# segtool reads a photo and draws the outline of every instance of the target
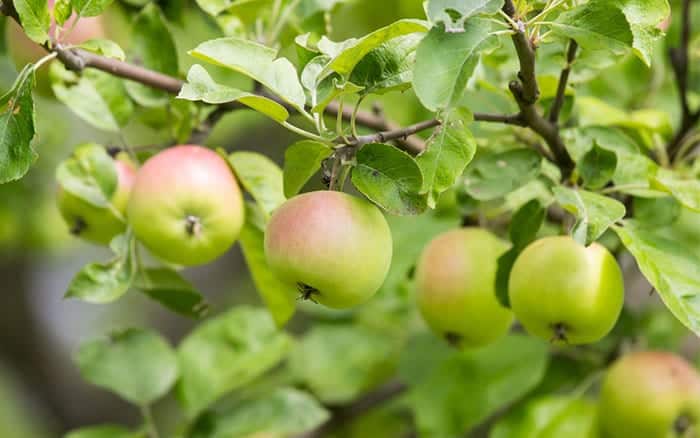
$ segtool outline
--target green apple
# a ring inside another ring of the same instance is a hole
[[[138,172],[127,209],[127,218],[138,240],[142,243],[156,256],[167,262],[182,265],[200,265],[214,260],[227,251],[239,236],[244,218],[243,196],[229,164],[214,151],[200,146],[190,145],[180,145],[165,150],[150,158]]]
[[[388,272],[392,256],[392,241],[390,229],[384,217],[378,208],[368,202],[341,192],[331,191],[317,191],[299,195],[289,200],[274,212],[267,226],[265,236],[265,254],[270,267],[280,279],[296,285],[304,299],[309,299],[332,308],[348,308],[366,301],[380,288]]]
[[[508,244],[486,230],[475,228],[465,228],[444,233],[432,240],[424,250],[418,262],[415,276],[418,308],[427,324],[435,333],[460,347],[479,347],[492,342],[506,334],[513,320],[512,312],[500,305],[495,295],[495,279],[499,257],[509,248]]]
[[[572,344],[582,344],[596,342],[606,335],[614,326],[622,309],[624,298],[624,290],[622,273],[614,257],[601,245],[595,243],[587,247],[582,246],[568,236],[554,236],[541,239],[528,246],[518,257],[511,271],[509,282],[509,294],[512,309],[516,317],[529,333],[551,341]]]
[[[124,215],[134,181],[136,172],[135,166],[123,155],[114,161],[117,175],[117,187],[110,202],[114,210],[95,206],[63,189],[59,186],[57,196],[57,203],[59,211],[68,225],[71,233],[91,242],[104,245],[109,244],[113,237],[125,231],[126,225]]]
[[[673,354],[664,352],[635,352],[622,357],[611,367],[606,376],[601,391],[599,407],[599,426],[602,438],[650,438],[695,437],[700,436],[700,377],[695,369],[683,359]]]

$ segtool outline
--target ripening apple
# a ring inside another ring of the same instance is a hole
[[[125,231],[126,227],[124,216],[132,187],[134,182],[136,171],[134,164],[123,155],[114,160],[117,176],[117,187],[111,199],[111,203],[114,211],[109,208],[97,207],[59,187],[57,195],[57,204],[60,212],[69,227],[71,233],[91,242],[104,245],[109,244],[113,237]]]
[[[279,278],[296,286],[302,298],[312,300],[332,308],[348,308],[366,301],[380,288],[388,272],[392,256],[392,241],[390,229],[384,217],[378,208],[366,201],[341,192],[331,191],[317,191],[299,195],[287,201],[273,213],[267,226],[265,236],[265,253],[269,266]]]
[[[615,324],[622,309],[624,298],[624,290],[622,273],[614,257],[601,245],[595,243],[587,247],[579,244],[569,236],[553,236],[541,239],[528,246],[518,257],[511,271],[509,282],[510,304],[515,315],[529,333],[554,342],[561,342],[569,344],[582,344],[596,342],[609,333]]]
[[[226,160],[212,150],[197,145],[180,145],[165,150],[148,159],[137,174],[127,210],[127,218],[138,240],[142,243],[156,256],[168,262],[181,265],[198,265],[207,263],[217,258],[229,249],[238,237],[244,220],[244,209],[241,191],[232,171]]]
[[[499,257],[509,248],[508,244],[486,230],[475,228],[465,228],[444,233],[432,240],[424,250],[419,260],[415,274],[418,307],[425,321],[434,332],[459,347],[479,347],[492,342],[506,334],[513,320],[512,312],[500,305],[495,294],[495,280]]]
[[[662,352],[635,352],[622,357],[611,367],[606,376],[601,390],[598,421],[602,438],[651,438],[696,437],[700,435],[700,377],[695,369],[682,358],[670,353]]]
[[[7,20],[6,29],[6,42],[9,55],[18,72],[27,64],[35,62],[47,54],[43,48],[27,37],[21,27],[13,20]],[[92,39],[105,37],[105,26],[102,16],[80,18],[73,28],[77,15],[73,14],[62,27],[65,31],[65,37],[60,40],[65,44],[76,45]],[[36,72],[36,78],[37,90],[44,95],[51,95],[50,83],[48,73],[48,68],[45,66]],[[54,35],[56,25],[52,15],[51,26],[48,35]],[[48,0],[49,9],[53,8],[54,0]]]

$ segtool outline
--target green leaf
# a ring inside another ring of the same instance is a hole
[[[597,408],[596,404],[588,399],[568,396],[549,395],[537,398],[514,410],[495,424],[490,435],[491,438],[509,438],[518,437],[557,438],[561,437],[574,438],[589,438],[597,436],[596,422]]]
[[[223,395],[248,383],[276,365],[283,359],[290,347],[291,339],[285,333],[278,331],[273,320],[265,310],[251,307],[239,306],[204,323],[186,337],[178,349],[181,377],[177,387],[178,396],[188,416],[193,418],[211,403]]]
[[[592,0],[560,15],[552,25],[553,30],[565,37],[575,39],[581,47],[594,51],[599,50],[607,50],[618,54],[628,48],[633,48],[634,52],[645,64],[650,65],[654,41],[664,34],[656,26],[664,20],[670,13],[670,7],[667,0]]]
[[[488,37],[491,30],[491,23],[482,19],[472,18],[466,23],[464,32],[456,33],[447,32],[443,27],[433,27],[417,47],[416,58],[413,75],[413,86],[416,93],[423,106],[432,111],[448,108],[456,105],[461,98],[467,83],[473,72],[479,57],[479,48]]]
[[[307,393],[296,389],[288,388],[277,388],[268,394],[242,403],[233,410],[216,414],[211,420],[213,424],[205,436],[209,438],[221,438],[263,436],[285,437],[294,436],[313,429],[328,420],[330,416],[329,412]]]
[[[485,201],[499,198],[523,186],[537,177],[542,172],[542,157],[532,149],[519,148],[500,153],[484,155],[475,159],[467,169],[463,179],[463,188],[469,195],[478,200]]]
[[[326,404],[342,404],[350,401],[384,381],[392,372],[398,347],[392,337],[358,325],[346,325],[314,324],[290,355],[289,366],[294,378],[310,390]]]
[[[240,244],[247,265],[257,290],[278,327],[283,327],[293,315],[295,311],[298,292],[295,287],[280,280],[269,268],[264,251],[264,231],[256,227],[250,219],[252,209],[248,208],[246,214],[247,218],[240,235]]]
[[[303,113],[306,98],[295,68],[287,58],[277,58],[277,51],[273,49],[254,42],[235,37],[227,37],[204,42],[188,53],[198,59],[227,68],[245,75],[259,82],[279,97],[299,111]]]
[[[425,8],[428,19],[434,24],[443,23],[448,32],[460,32],[464,30],[465,21],[471,17],[480,14],[496,14],[503,6],[504,0],[428,0],[425,4]]]
[[[136,329],[129,329],[122,332],[112,334],[108,339],[95,340],[82,344],[75,358],[83,378],[96,385],[114,392],[126,400],[141,406],[145,406],[164,396],[174,384],[178,377],[177,357],[171,346],[157,334],[151,331]]]
[[[510,307],[508,289],[510,273],[517,257],[529,244],[535,240],[545,218],[545,209],[537,199],[534,199],[529,201],[524,205],[513,215],[509,229],[509,233],[510,239],[513,245],[509,250],[499,257],[496,278],[496,295],[500,303],[506,307]]]
[[[105,263],[91,263],[81,269],[72,280],[65,295],[65,298],[77,298],[87,302],[100,304],[115,301],[128,291],[136,274],[136,263],[134,257],[134,251],[135,241],[132,236],[123,234],[115,237],[110,245],[116,254],[113,259]]]
[[[291,145],[285,152],[284,168],[283,172],[284,194],[287,198],[290,198],[298,193],[308,181],[320,168],[323,161],[332,154],[332,149],[322,143],[309,140],[304,140]]]
[[[159,302],[173,311],[182,315],[194,318],[201,318],[208,314],[209,306],[200,292],[177,272],[168,268],[152,268],[148,269],[140,269],[134,281],[134,287],[140,290],[151,298]]]
[[[578,164],[578,169],[586,187],[595,190],[603,188],[614,176],[617,165],[617,156],[614,152],[601,148],[596,144],[591,150],[586,153]]]
[[[122,48],[116,42],[106,39],[91,39],[80,44],[79,47],[89,51],[97,53],[110,58],[114,58],[122,61],[125,60],[125,54]]]
[[[277,164],[265,156],[254,152],[241,151],[232,153],[228,156],[228,160],[235,172],[238,179],[246,190],[255,200],[267,217],[278,207],[286,201],[283,188],[283,178],[282,171]]]
[[[655,233],[653,229],[644,228],[633,221],[627,220],[622,227],[613,227],[623,243],[635,258],[642,273],[654,287],[667,307],[682,323],[696,334],[700,336],[700,272],[698,268],[700,260],[695,254],[679,242],[667,238]]]
[[[274,101],[268,98],[236,89],[216,83],[205,69],[200,64],[195,64],[190,69],[187,75],[187,82],[184,84],[177,97],[181,99],[186,99],[192,101],[201,101],[211,104],[219,104],[237,101],[269,117],[278,122],[283,122],[289,118],[289,113],[285,107]]]
[[[416,160],[422,171],[424,178],[421,192],[428,193],[428,203],[433,209],[440,194],[454,185],[474,156],[476,149],[476,143],[471,133],[466,127],[464,121],[447,119],[442,125],[438,127],[428,141],[426,150],[418,156]]]
[[[32,96],[32,91],[34,84],[34,76],[33,65],[27,65],[20,73],[11,89],[0,98],[0,108],[4,109],[0,117],[0,184],[16,180],[24,176],[36,159],[37,155],[30,145],[35,133],[34,103]]]
[[[634,218],[636,222],[639,226],[650,227],[664,227],[675,223],[681,215],[682,211],[682,206],[674,197],[668,196],[654,198],[634,198],[633,204]]]
[[[323,55],[319,55],[309,61],[302,72],[301,77],[301,82],[304,88],[308,89],[311,98],[312,112],[321,113],[331,101],[343,95],[354,94],[361,91],[362,87],[348,81],[343,80],[337,73],[333,73],[324,77],[322,76],[324,69],[330,61],[330,57]]]
[[[71,0],[56,0],[54,4],[52,12],[54,18],[56,22],[59,26],[63,26],[66,21],[70,18],[73,12],[72,4]]]
[[[617,107],[595,97],[587,96],[581,96],[575,101],[579,112],[581,126],[594,126],[598,127],[607,126],[618,126],[635,130],[646,130],[669,137],[673,131],[671,120],[667,112],[653,109],[646,109],[634,111],[629,111]]]
[[[102,425],[98,426],[93,426],[81,428],[68,433],[64,438],[147,438],[145,432],[134,432],[122,426],[116,425]]]
[[[346,78],[354,69],[357,64],[371,51],[386,42],[400,36],[420,32],[426,32],[430,27],[423,21],[411,19],[403,19],[381,28],[359,39],[353,39],[338,43],[340,49],[332,56],[332,60],[324,69],[324,73],[320,76],[324,77],[333,71]]]
[[[131,39],[130,60],[149,69],[172,76],[178,76],[178,63],[177,50],[172,36],[167,26],[166,21],[156,3],[152,2],[145,6],[135,18],[132,28]],[[129,95],[140,105],[150,107],[158,107],[167,104],[169,96],[166,92],[132,81],[127,81],[126,86]]]
[[[415,339],[404,351],[399,372],[402,380],[410,386],[407,401],[415,416],[419,435],[423,437],[459,437],[492,414],[528,393],[544,378],[548,360],[547,344],[534,338],[520,335],[510,335],[482,349],[462,351],[450,348],[443,343],[436,342],[433,336],[426,334]]]
[[[71,2],[73,9],[79,16],[84,17],[91,17],[101,15],[107,7],[111,4],[113,0],[71,0]]]
[[[625,216],[626,210],[624,205],[617,200],[601,195],[583,190],[575,190],[561,186],[557,186],[553,190],[558,203],[566,210],[576,216],[577,221],[572,231],[575,239],[582,244],[588,245],[597,240],[607,229]]]
[[[117,188],[118,180],[117,172],[115,163],[102,145],[89,143],[78,146],[74,151],[72,157],[60,163],[56,170],[56,179],[62,189],[96,207],[105,208],[110,206],[112,197]]]
[[[120,132],[122,126],[126,125],[134,110],[133,103],[129,98],[122,80],[111,75],[94,69],[85,69],[80,76],[66,69],[61,62],[51,63],[50,70],[53,91],[57,98],[67,106],[77,115],[84,120],[99,129],[111,132]]]
[[[14,0],[13,4],[19,16],[20,21],[25,33],[30,39],[39,44],[45,43],[49,38],[48,32],[50,27],[50,16],[48,8],[48,2],[45,0]]]
[[[700,211],[700,181],[696,179],[685,179],[671,170],[660,168],[655,177],[652,178],[652,186],[670,194],[686,207],[694,211]]]
[[[427,208],[427,197],[419,194],[423,184],[423,176],[420,168],[414,159],[408,154],[390,145],[378,143],[364,145],[356,155],[357,164],[352,173],[352,181],[356,188],[372,201],[391,214],[406,215],[412,215],[419,214]]]

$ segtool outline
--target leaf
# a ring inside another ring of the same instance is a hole
[[[122,426],[116,425],[102,425],[98,426],[94,426],[86,427],[71,431],[63,438],[147,438],[144,432],[134,432]]]
[[[284,358],[290,346],[291,339],[285,333],[278,331],[272,319],[265,310],[243,306],[238,306],[233,309],[203,323],[185,338],[178,349],[181,377],[177,387],[177,394],[189,418],[193,418],[211,403],[223,395],[248,383],[276,365]]]
[[[426,196],[419,194],[423,184],[423,176],[420,168],[414,159],[406,153],[390,145],[378,143],[364,145],[356,155],[357,164],[352,173],[352,181],[356,188],[372,201],[391,214],[406,215],[415,215],[425,210],[427,206]]]
[[[269,117],[278,122],[283,122],[289,118],[289,113],[285,107],[274,101],[268,98],[243,91],[216,83],[205,69],[200,64],[195,64],[190,69],[187,75],[187,82],[184,84],[177,97],[180,99],[186,99],[192,101],[201,101],[211,104],[219,104],[237,101]]]
[[[101,39],[91,39],[80,44],[78,47],[82,48],[86,50],[100,54],[106,57],[117,59],[121,61],[125,60],[125,55],[123,50],[116,42],[106,39]]]
[[[358,325],[347,325],[315,324],[304,336],[297,347],[292,351],[289,361],[290,370],[294,378],[310,390],[326,404],[341,404],[349,402],[380,383],[392,373],[395,359],[391,353],[398,353],[398,346],[392,337]]]
[[[400,36],[420,32],[425,32],[430,28],[425,22],[412,19],[402,19],[382,28],[378,29],[359,39],[353,39],[345,41],[342,43],[342,49],[332,56],[332,60],[325,68],[321,77],[324,77],[333,71],[346,78],[354,69],[357,64],[371,51],[386,42]]]
[[[172,76],[178,76],[178,63],[177,50],[172,36],[166,24],[165,19],[157,5],[152,2],[145,6],[135,18],[132,28],[131,39],[130,60],[151,70]],[[140,105],[148,107],[158,107],[167,104],[169,96],[166,92],[132,81],[127,81],[126,86],[129,95]]]
[[[114,392],[126,400],[140,406],[145,406],[164,396],[174,384],[178,377],[178,367],[176,354],[170,345],[156,333],[139,329],[129,329],[122,332],[112,334],[109,339],[94,340],[81,345],[75,359],[83,378],[96,385]]]
[[[48,2],[45,0],[14,0],[13,4],[18,14],[24,32],[30,39],[39,44],[44,44],[49,38],[48,32],[50,27],[51,22],[48,7]]]
[[[320,55],[310,60],[306,65],[302,72],[301,79],[302,86],[308,90],[311,98],[312,112],[317,113],[321,113],[331,101],[341,96],[360,92],[362,87],[351,82],[343,80],[336,72],[324,77],[322,75],[325,67],[329,63],[331,58],[324,55]]]
[[[504,0],[427,0],[425,8],[428,19],[434,24],[443,23],[447,32],[459,32],[464,30],[465,21],[471,17],[480,14],[496,14],[503,6]]]
[[[116,165],[103,146],[93,143],[88,143],[78,146],[74,151],[72,157],[60,163],[56,170],[56,179],[62,189],[94,206],[101,208],[106,208],[110,206],[112,197],[117,188],[118,180]]]
[[[528,393],[544,378],[548,360],[547,344],[534,338],[521,335],[510,335],[482,349],[462,351],[450,348],[442,343],[437,343],[431,335],[426,334],[415,338],[404,351],[398,375],[409,385],[407,401],[415,416],[419,435],[423,437],[451,437],[460,436],[492,414]]]
[[[474,156],[476,149],[476,143],[471,133],[466,127],[462,120],[448,120],[438,127],[428,141],[426,150],[418,156],[416,160],[422,171],[424,178],[421,192],[429,194],[428,203],[433,209],[440,194],[454,185]]]
[[[635,130],[647,130],[655,133],[659,133],[667,137],[671,135],[673,130],[670,117],[666,112],[658,110],[648,109],[633,111],[628,111],[617,107],[597,98],[589,96],[581,96],[575,101],[579,112],[581,126],[593,126],[597,127],[608,126],[618,126]]]
[[[494,425],[490,437],[495,438],[527,437],[550,438],[566,437],[571,438],[590,438],[597,435],[596,423],[597,407],[595,403],[588,399],[571,396],[546,395],[530,401],[525,405],[514,410]]]
[[[34,84],[34,77],[33,64],[24,67],[10,90],[0,98],[0,108],[4,109],[0,117],[0,184],[16,180],[24,176],[36,159],[37,155],[30,145],[35,133],[34,104],[32,96],[32,91]]]
[[[626,210],[624,205],[617,200],[601,195],[583,190],[574,190],[559,185],[553,189],[558,203],[566,210],[576,216],[577,221],[573,230],[574,238],[581,244],[589,245],[600,237],[607,229],[625,216]]]
[[[264,231],[255,226],[250,219],[251,212],[249,207],[246,214],[247,218],[240,235],[241,248],[247,265],[257,290],[261,296],[278,327],[283,327],[293,315],[295,311],[298,292],[295,288],[280,280],[269,268],[264,251]]]
[[[73,10],[72,4],[71,0],[58,0],[54,2],[52,13],[54,19],[59,26],[63,26],[68,19],[72,16]]]
[[[636,223],[641,227],[663,227],[674,224],[680,217],[683,210],[682,206],[674,197],[668,196],[653,198],[634,198],[633,204],[634,218]]]
[[[505,307],[510,307],[508,288],[510,273],[518,255],[532,242],[536,239],[537,235],[545,219],[545,210],[537,198],[529,201],[524,205],[513,215],[509,229],[510,239],[513,245],[510,249],[499,257],[496,278],[496,295],[500,303]]]
[[[654,229],[649,229],[638,225],[635,221],[627,220],[622,227],[616,225],[614,229],[626,247],[635,258],[642,273],[658,292],[665,305],[676,317],[680,321],[697,335],[700,335],[700,272],[698,268],[700,260],[691,250],[683,246],[680,242],[672,240],[655,233]]]
[[[241,151],[232,153],[228,156],[228,160],[235,171],[237,177],[247,192],[253,197],[267,217],[278,207],[286,201],[283,188],[283,178],[282,171],[275,163],[265,156],[254,152]]]
[[[305,140],[292,144],[285,152],[285,157],[283,175],[284,189],[284,193],[287,198],[290,198],[297,194],[314,174],[319,170],[323,161],[332,154],[332,149],[322,143],[308,140]]]
[[[73,9],[79,16],[84,17],[91,17],[101,15],[107,7],[111,4],[113,0],[71,0],[71,2]]]
[[[205,434],[209,438],[226,438],[235,437],[270,436],[281,437],[294,436],[313,429],[325,422],[330,416],[329,412],[308,393],[293,388],[276,388],[271,392],[254,399],[245,401],[233,410],[216,414],[212,419],[211,429]]]
[[[596,144],[591,150],[586,153],[578,164],[579,172],[584,181],[586,187],[595,190],[603,188],[614,176],[617,165],[617,156],[614,152],[601,148]]]
[[[464,32],[456,33],[451,33],[440,27],[433,27],[417,47],[416,58],[413,75],[413,86],[416,93],[423,106],[432,111],[449,108],[456,105],[462,96],[468,80],[471,76],[478,60],[479,52],[478,48],[488,37],[492,27],[489,22],[482,19],[472,18],[466,23]]]
[[[257,43],[236,37],[228,37],[207,41],[202,43],[188,53],[198,59],[239,72],[259,82],[297,110],[303,113],[306,99],[303,89],[299,81],[295,67],[285,58],[275,59],[278,51]]]
[[[700,181],[696,179],[684,179],[672,171],[667,169],[660,168],[655,177],[652,178],[652,186],[665,192],[670,194],[680,202],[684,206],[694,211],[700,211]]]
[[[481,156],[471,163],[463,177],[463,188],[469,195],[478,200],[485,201],[499,198],[523,186],[537,177],[542,172],[542,157],[532,149],[519,148],[500,153]]]
[[[197,319],[202,318],[209,312],[209,306],[200,292],[177,272],[168,268],[151,268],[149,269],[140,269],[134,281],[134,287],[140,290],[151,298],[159,302],[168,308],[179,314]]]
[[[62,63],[52,63],[50,69],[52,88],[56,97],[82,119],[99,129],[111,132],[119,132],[122,126],[126,125],[134,110],[133,102],[128,98],[123,81],[109,74],[93,69],[87,69],[79,76],[65,68]]]
[[[65,295],[65,298],[77,298],[87,302],[100,304],[114,301],[126,293],[130,288],[136,272],[136,265],[133,254],[135,242],[132,236],[120,235],[112,240],[111,246],[117,255],[107,263],[91,263],[81,269],[72,280]]]

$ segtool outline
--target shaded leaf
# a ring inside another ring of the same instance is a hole
[[[32,96],[32,91],[34,84],[34,76],[33,65],[29,64],[23,69],[10,90],[0,98],[0,107],[3,111],[0,115],[0,185],[18,179],[24,176],[36,159],[37,155],[30,145],[35,133],[34,104]]]
[[[149,269],[140,269],[134,281],[134,287],[140,290],[151,298],[159,302],[173,311],[182,315],[194,318],[202,318],[208,313],[209,307],[201,293],[191,284],[175,271],[168,268],[151,268]]]
[[[595,144],[592,149],[586,153],[578,164],[578,169],[580,174],[584,181],[586,187],[594,190],[602,188],[611,180],[615,173],[617,165],[617,155],[613,152],[602,148]]]
[[[305,140],[292,144],[285,152],[285,157],[283,174],[284,190],[284,194],[288,199],[297,194],[314,174],[319,170],[323,161],[332,154],[332,150],[326,145],[319,142],[308,140]]]
[[[542,157],[534,150],[522,148],[499,153],[480,156],[468,167],[463,179],[463,188],[473,198],[483,201],[500,198],[533,180],[542,172]]]
[[[503,6],[504,0],[427,0],[425,8],[428,19],[433,23],[443,23],[447,31],[454,32],[464,31],[465,20],[475,15],[482,14],[496,14]]]
[[[89,143],[78,146],[74,151],[72,157],[60,163],[56,170],[56,179],[62,189],[96,207],[105,208],[110,206],[112,197],[117,188],[118,180],[117,172],[115,163],[102,145]]]
[[[228,156],[228,160],[235,171],[238,180],[249,194],[254,198],[264,213],[268,216],[278,207],[286,201],[283,188],[283,178],[282,171],[277,164],[265,156],[255,152],[240,151],[232,153]]]

